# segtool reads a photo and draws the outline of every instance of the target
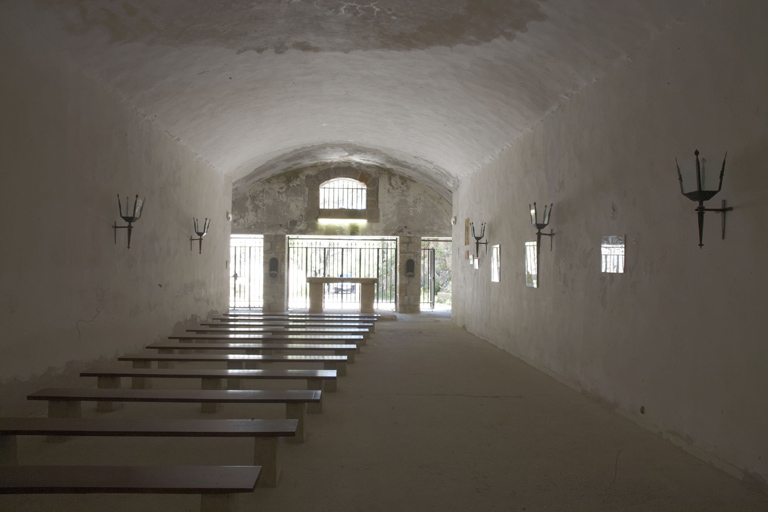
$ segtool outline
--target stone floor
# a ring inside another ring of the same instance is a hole
[[[325,396],[325,413],[307,416],[307,443],[282,445],[283,476],[278,489],[258,489],[241,500],[242,510],[293,512],[496,511],[603,511],[706,512],[713,511],[766,512],[768,497],[653,434],[452,324],[446,313],[415,316],[398,315],[398,321],[382,321],[345,378],[340,379],[339,392]],[[20,459],[26,464],[249,464],[249,440],[215,440],[74,438],[58,445],[29,437],[20,439]],[[0,511],[197,511],[200,504],[196,496],[0,496]],[[129,405],[112,415],[137,416],[200,417],[195,406]],[[229,407],[210,417],[282,417],[282,406],[267,406],[258,409]],[[98,415],[89,405],[85,414]]]

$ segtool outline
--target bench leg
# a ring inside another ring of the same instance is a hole
[[[354,352],[352,352],[341,350],[340,350],[333,352],[337,355],[347,355],[347,362],[352,365],[355,361],[355,356]]]
[[[81,418],[81,402],[77,400],[49,400],[48,405],[48,418]]]
[[[132,377],[132,389],[149,389],[152,387],[150,379],[145,377]],[[149,369],[153,367],[151,361],[133,361],[133,365],[132,365],[134,369]]]
[[[97,377],[97,387],[100,389],[117,389],[121,388],[121,377],[102,376]],[[97,412],[112,412],[122,407],[123,404],[116,404],[113,402],[97,402],[96,407]]]
[[[370,314],[374,313],[375,285],[372,283],[362,283],[360,287],[361,295],[360,312],[364,314]]]
[[[168,361],[158,361],[158,368],[161,369],[167,369],[172,368],[172,362]],[[171,349],[159,349],[158,352],[160,354],[173,354],[175,350]]]
[[[201,389],[206,390],[219,390],[223,389],[223,379],[217,378],[201,378]],[[215,413],[219,408],[219,403],[201,403],[201,413]]]
[[[309,309],[309,313],[323,313],[323,291],[324,285],[321,283],[309,283],[309,298],[310,302]]]
[[[321,398],[320,402],[315,402],[307,404],[307,412],[313,414],[323,413],[323,396],[322,391],[324,386],[322,380],[318,379],[307,379],[307,389],[314,390],[321,390]]]
[[[240,385],[240,379],[236,378],[228,378],[227,381],[227,389],[234,390],[241,389]],[[227,369],[244,369],[244,362],[238,361],[227,361]]]
[[[255,437],[254,456],[254,465],[262,467],[258,483],[258,486],[265,487],[276,487],[280,477],[281,469],[278,463],[278,450],[280,437]]]
[[[289,442],[304,443],[305,403],[286,403],[286,419],[297,419],[298,421],[295,438],[287,438]]]
[[[218,493],[214,494],[202,494],[200,512],[236,512],[238,509],[238,495],[233,493]]]
[[[11,465],[18,465],[17,442],[17,435],[2,435],[0,438],[0,465],[6,466]]]
[[[48,418],[81,418],[81,401],[71,401],[49,400],[48,405]],[[50,436],[45,437],[48,442],[62,442],[69,438],[66,436]]]
[[[323,367],[327,370],[337,370],[337,376],[347,376],[346,367],[346,363],[340,362],[325,362]]]

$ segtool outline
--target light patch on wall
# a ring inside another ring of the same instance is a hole
[[[537,242],[525,242],[525,265],[526,287],[538,288],[538,276],[537,253]]]
[[[621,235],[616,235],[612,236],[606,236],[602,237],[601,250],[601,272],[606,273],[623,273],[625,264],[625,236]]]
[[[491,282],[500,282],[500,245],[493,245],[491,248]]]
[[[318,223],[323,224],[349,225],[352,224],[366,224],[368,220],[362,219],[342,219],[322,218],[318,218]]]

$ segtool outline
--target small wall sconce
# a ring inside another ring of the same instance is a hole
[[[118,229],[127,229],[127,248],[130,249],[131,237],[133,228],[132,224],[140,219],[143,210],[144,200],[140,199],[138,195],[136,195],[132,214],[129,209],[129,197],[126,198],[126,211],[123,215],[119,193],[118,196],[119,215],[124,221],[128,223],[127,226],[118,226],[115,221],[113,225],[115,243],[116,245],[116,234]]]
[[[546,236],[550,237],[551,247],[552,251],[552,238],[554,234],[553,230],[550,230],[550,233],[542,233],[541,230],[547,227],[550,221],[553,206],[552,202],[549,206],[549,210],[545,204],[542,222],[538,222],[538,215],[536,202],[534,202],[532,208],[530,204],[529,205],[531,221],[531,224],[535,226],[537,230],[536,237],[537,235],[537,252],[540,252],[541,238],[542,236]]]
[[[705,158],[699,159],[699,151],[695,149],[695,190],[693,186],[693,162],[684,162],[683,169],[689,181],[684,183],[680,165],[676,160],[677,169],[681,192],[685,197],[698,202],[698,206],[695,210],[698,217],[699,247],[702,247],[704,216],[705,211],[718,212],[722,213],[722,239],[725,239],[725,216],[727,211],[732,211],[733,207],[726,207],[726,201],[722,200],[722,207],[718,209],[704,208],[704,202],[712,198],[721,190],[727,155],[727,151],[723,161],[716,190],[714,188],[716,179],[716,173],[707,173]]]
[[[272,277],[276,277],[278,274],[278,267],[279,263],[278,258],[274,257],[272,257],[269,261],[269,276]]]
[[[409,277],[414,277],[415,275],[415,261],[412,259],[408,259],[406,262],[406,276]]]
[[[482,242],[481,241],[484,237],[486,224],[484,221],[481,225],[481,230],[479,235],[477,235],[475,229],[474,224],[470,221],[470,226],[472,235],[476,241],[476,258],[479,257],[479,245],[485,245],[486,251],[487,254],[487,247],[488,241]]]
[[[202,232],[199,228],[198,223],[198,218],[193,218],[194,231],[199,238],[190,237],[190,247],[191,251],[194,240],[199,242],[199,255],[202,251],[202,243],[203,237],[207,234],[210,222],[211,219],[205,218]]]

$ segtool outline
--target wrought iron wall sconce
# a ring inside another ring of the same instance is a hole
[[[279,263],[278,258],[274,257],[272,257],[269,261],[269,276],[272,277],[277,277],[278,275],[278,267]]]
[[[696,189],[693,188],[693,177],[688,176],[688,182],[684,183],[679,163],[676,158],[676,163],[681,192],[686,197],[693,201],[699,202],[696,210],[698,219],[699,247],[703,246],[703,235],[704,215],[705,211],[718,212],[722,213],[722,239],[725,239],[725,220],[726,212],[734,209],[731,207],[726,207],[726,201],[722,199],[721,208],[706,208],[703,202],[712,198],[721,190],[727,156],[727,151],[724,157],[716,191],[714,188],[715,174],[711,173],[707,173],[705,158],[699,159],[699,151],[695,149],[695,171]]]
[[[484,221],[481,225],[480,235],[477,235],[475,230],[474,223],[470,222],[470,226],[472,235],[476,242],[476,253],[475,258],[479,257],[479,245],[485,245],[486,251],[487,254],[488,246],[487,248],[488,241],[481,242],[485,235],[485,230],[486,224]]]
[[[550,221],[553,205],[551,202],[548,209],[545,204],[542,222],[538,222],[538,214],[536,202],[534,202],[532,207],[529,203],[531,224],[535,226],[537,230],[536,237],[537,235],[537,252],[540,253],[541,239],[542,236],[546,236],[550,237],[550,250],[552,250],[552,238],[555,234],[551,228],[550,233],[542,233],[541,230],[547,227]]]
[[[138,195],[136,195],[132,213],[129,209],[129,197],[126,198],[126,211],[123,215],[122,206],[119,194],[117,196],[118,200],[119,214],[124,221],[128,223],[126,226],[118,226],[115,221],[113,225],[115,243],[116,245],[116,234],[118,229],[127,229],[127,248],[130,249],[131,239],[133,226],[131,225],[140,219],[143,210],[144,200],[140,199]]]
[[[198,240],[199,244],[199,255],[202,251],[202,243],[203,237],[207,234],[210,222],[211,219],[205,218],[202,231],[199,229],[198,220],[197,218],[193,218],[194,230],[198,238],[190,237],[190,250],[192,250],[193,242]]]

